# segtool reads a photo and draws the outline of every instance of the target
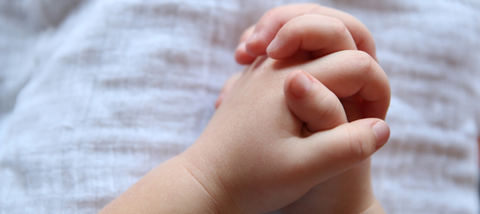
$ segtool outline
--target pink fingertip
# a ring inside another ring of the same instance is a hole
[[[372,126],[372,130],[375,132],[376,138],[376,142],[377,140],[376,147],[378,148],[383,146],[388,140],[390,135],[390,131],[389,127],[387,123],[383,121],[381,121],[376,123]]]
[[[308,77],[306,73],[302,71],[298,71],[294,78],[292,80],[290,87],[292,93],[296,96],[300,98],[302,98],[306,96],[311,89],[313,84],[312,80]]]
[[[278,43],[279,43],[277,38],[275,37],[273,40],[268,46],[266,50],[267,53],[270,53],[276,51],[279,45]]]
[[[255,57],[253,57],[249,54],[246,51],[245,43],[243,41],[237,48],[235,52],[235,59],[239,64],[246,65],[251,64],[255,59]]]

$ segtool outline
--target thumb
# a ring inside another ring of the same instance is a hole
[[[295,171],[301,175],[305,176],[306,182],[311,182],[312,187],[321,182],[345,171],[360,163],[368,158],[388,141],[390,131],[388,126],[383,120],[370,118],[371,119],[363,119],[340,125],[333,129],[316,133],[306,138],[300,139],[289,148],[289,163],[293,164],[291,169],[295,169]]]
[[[285,80],[284,91],[286,101],[289,108],[300,120],[304,122],[309,132],[316,132],[333,128],[348,121],[343,107],[336,95],[327,88],[319,81],[311,76],[307,73],[299,70],[297,70],[290,73]]]

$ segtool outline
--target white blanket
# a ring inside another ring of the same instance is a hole
[[[0,0],[0,213],[94,213],[123,192],[156,165],[181,152],[194,142],[214,112],[213,104],[219,90],[228,76],[241,69],[233,60],[233,52],[240,33],[270,8],[296,1],[290,0],[262,1],[244,0],[161,1],[121,0],[82,1],[75,0]],[[479,129],[480,89],[480,2],[475,0],[452,1],[448,0],[430,1],[332,0],[319,3],[347,11],[362,20],[372,32],[377,43],[378,57],[391,82],[393,97],[387,121],[391,126],[391,140],[373,159],[373,181],[376,194],[388,213],[478,213],[477,178],[477,139]]]

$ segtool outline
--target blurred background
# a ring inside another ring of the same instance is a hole
[[[249,0],[158,0],[152,1],[130,0],[0,0],[0,213],[95,213],[124,191],[154,167],[186,149],[195,141],[214,112],[214,102],[225,80],[234,73],[243,69],[235,63],[233,54],[241,33],[260,18],[263,13],[274,7],[300,1],[288,0],[257,1]],[[394,0],[319,0],[313,2],[348,12],[362,21],[371,31],[376,42],[378,60],[390,79],[392,90],[392,101],[387,120],[391,128],[391,137],[388,144],[373,156],[373,182],[375,193],[388,213],[479,213],[477,188],[478,168],[478,139],[480,127],[480,2],[475,0],[440,0],[436,1]]]

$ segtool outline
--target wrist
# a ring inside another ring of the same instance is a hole
[[[228,181],[222,181],[219,171],[212,161],[201,156],[198,151],[192,152],[193,148],[177,157],[177,161],[188,174],[188,176],[194,183],[197,190],[202,193],[207,200],[203,202],[208,204],[216,213],[242,213],[234,200],[235,197],[230,196],[223,183],[224,182],[228,183]]]
[[[214,201],[210,198],[208,194],[183,165],[181,160],[178,156],[167,161],[156,167],[121,195],[109,204],[98,213],[130,213],[133,211],[136,213],[203,213],[207,214],[220,213]]]

